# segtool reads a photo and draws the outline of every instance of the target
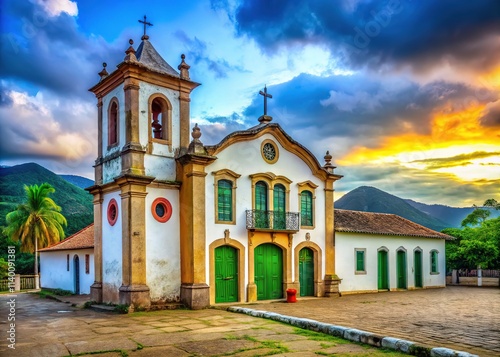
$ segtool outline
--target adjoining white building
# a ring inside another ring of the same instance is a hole
[[[389,290],[445,287],[446,283],[445,252],[445,241],[453,238],[445,234],[437,232],[396,215],[335,209],[336,274],[343,279],[340,288],[341,293],[353,293],[385,291]]]
[[[339,233],[340,254],[334,230],[334,183],[343,177],[335,173],[328,150],[321,163],[307,148],[294,140],[266,112],[248,129],[231,133],[215,145],[203,145],[199,126],[190,124],[190,94],[199,84],[190,79],[188,65],[183,54],[177,72],[160,56],[145,34],[136,51],[131,40],[123,61],[109,74],[105,67],[100,73],[100,81],[90,89],[97,97],[98,155],[95,165],[95,185],[87,189],[94,197],[95,277],[91,288],[92,300],[146,309],[155,303],[179,301],[192,308],[203,308],[215,303],[252,301],[283,298],[287,289],[296,288],[301,296],[338,296],[340,279],[348,287],[344,290],[373,290],[377,279],[366,266],[367,274],[375,283],[359,283],[351,268],[354,249],[366,249],[366,263],[371,263],[372,242],[381,237],[389,255],[401,250],[415,249],[412,237],[400,237],[399,243],[389,244],[389,238],[374,231],[377,238],[360,243],[344,242],[344,233]],[[444,259],[444,240],[434,239],[434,246],[417,243],[424,255],[429,250],[438,251],[437,259]],[[263,89],[264,102],[271,96]],[[364,239],[361,234],[353,240]]]
[[[90,287],[94,281],[94,225],[92,224],[83,229],[62,241],[51,246],[38,250],[40,253],[40,287],[45,288],[55,289],[57,288],[71,291],[76,294],[90,294]]]

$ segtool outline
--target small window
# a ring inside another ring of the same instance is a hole
[[[162,105],[159,99],[154,99],[152,103],[152,109],[151,107],[152,115],[152,137],[156,139],[164,139],[164,135],[163,114],[163,110]]]
[[[70,271],[70,257],[68,253],[67,256],[67,271]]]
[[[356,248],[355,251],[355,274],[366,274],[365,257],[366,249],[362,249]]]
[[[313,217],[312,200],[313,194],[309,191],[302,191],[301,194],[300,211],[301,209],[301,226],[309,226],[309,227],[313,226]]]
[[[87,254],[85,256],[85,274],[89,274],[90,272],[90,256],[91,255]]]
[[[167,222],[171,217],[172,213],[172,207],[170,203],[167,199],[163,198],[158,198],[154,200],[152,205],[151,210],[153,216],[158,222],[163,223]]]
[[[108,205],[107,214],[108,223],[112,226],[114,226],[118,218],[118,207],[117,202],[115,199],[111,199]]]
[[[229,221],[229,222],[233,221],[233,210],[232,203],[233,205],[232,194],[232,182],[228,180],[219,180],[217,187],[218,193],[217,191],[218,213],[218,221]]]
[[[431,274],[439,274],[438,265],[438,251],[434,250],[430,252],[431,268]]]
[[[108,114],[108,146],[113,146],[117,144],[118,142],[118,106],[116,101],[112,101]]]

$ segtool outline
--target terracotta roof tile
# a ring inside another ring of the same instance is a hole
[[[40,252],[52,251],[65,250],[71,250],[89,248],[94,248],[94,224],[92,224],[83,229],[60,242],[48,247],[37,250]]]
[[[342,232],[365,233],[387,235],[410,236],[453,240],[454,238],[450,236],[433,230],[418,224],[394,214],[389,214],[335,209],[335,214],[334,221],[335,231]]]

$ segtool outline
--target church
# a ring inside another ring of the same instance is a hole
[[[338,269],[354,279],[360,277],[356,269],[366,270],[364,264],[373,265],[372,252],[365,247],[358,247],[348,254],[336,252],[335,234],[334,185],[342,176],[337,174],[327,147],[321,162],[304,146],[294,140],[267,113],[267,88],[260,92],[264,99],[264,114],[255,120],[255,125],[248,129],[231,133],[214,145],[203,145],[201,128],[190,122],[190,94],[199,84],[191,79],[186,58],[182,55],[177,70],[168,64],[155,49],[145,32],[136,50],[132,39],[121,63],[109,74],[104,63],[99,82],[89,90],[97,97],[98,118],[98,156],[95,163],[95,185],[86,189],[94,196],[94,282],[90,288],[93,301],[128,305],[133,309],[149,309],[151,305],[178,301],[195,310],[219,303],[242,302],[283,298],[288,289],[296,289],[299,296],[331,297],[339,296],[339,285],[344,277],[336,275]],[[435,242],[438,246],[434,264],[440,267],[439,278],[429,284],[444,287],[444,235],[423,237],[431,242],[425,254],[431,251]],[[401,245],[401,235],[396,235],[395,248],[385,245],[385,249],[395,254]],[[410,275],[413,268],[409,258],[400,274]],[[364,290],[378,290],[375,264],[374,288]],[[369,232],[346,230],[344,234]],[[392,234],[381,229],[377,234]],[[409,282],[400,288],[411,288]]]

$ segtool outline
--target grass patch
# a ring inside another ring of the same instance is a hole
[[[307,330],[299,328],[294,328],[294,329],[293,333],[297,335],[304,336],[309,340],[318,341],[322,341],[329,342],[337,344],[346,344],[351,343],[351,342],[338,337],[333,336],[309,330]]]

